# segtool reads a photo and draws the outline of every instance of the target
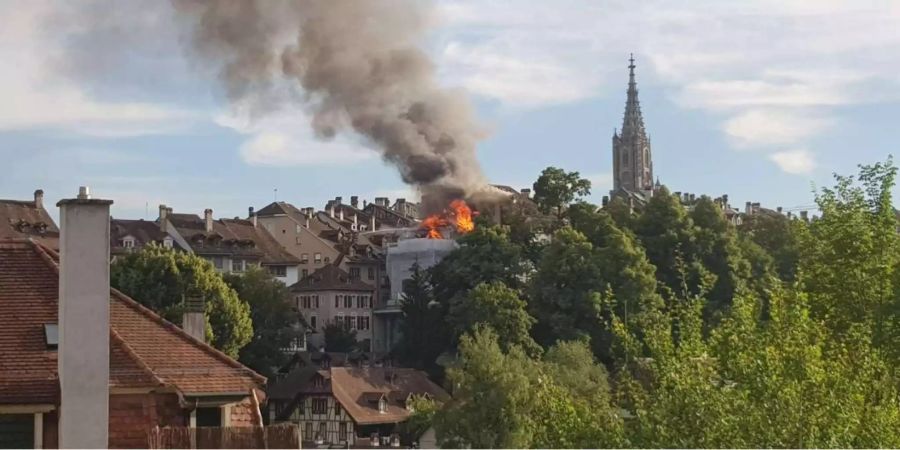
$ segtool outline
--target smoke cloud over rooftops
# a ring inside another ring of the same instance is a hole
[[[216,66],[231,102],[261,114],[276,109],[286,101],[301,101],[307,106],[312,116],[311,125],[318,136],[326,139],[346,130],[355,131],[381,152],[384,159],[397,167],[404,181],[420,188],[425,196],[445,197],[470,195],[482,189],[485,183],[475,155],[476,144],[485,133],[475,120],[472,108],[465,94],[438,86],[433,65],[420,46],[425,40],[429,22],[427,5],[420,0],[314,0],[292,1],[268,0],[173,0],[179,16],[188,19],[192,37],[189,55],[200,59],[200,64]],[[299,84],[299,95],[286,94],[275,87],[285,80]]]

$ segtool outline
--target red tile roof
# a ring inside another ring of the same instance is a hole
[[[34,201],[0,200],[0,239],[9,238],[35,238],[51,248],[58,248],[59,229],[47,211]]]
[[[446,400],[449,396],[443,389],[428,379],[425,373],[414,369],[404,368],[386,368],[368,367],[364,368],[342,367],[331,367],[330,372],[330,382],[332,393],[356,423],[362,425],[404,422],[410,415],[410,411],[406,408],[405,401],[412,395],[427,395],[439,400]],[[386,402],[384,413],[379,411],[377,401],[383,397]]]
[[[293,292],[345,291],[353,291],[370,292],[374,290],[374,286],[368,284],[362,281],[351,279],[347,272],[337,267],[341,262],[338,260],[319,269],[303,278],[289,288]]]
[[[58,257],[53,251],[30,239],[0,239],[0,404],[25,403],[55,403],[58,397],[57,352],[46,347],[43,324],[57,324],[58,294]],[[176,389],[184,395],[237,393],[264,386],[265,378],[211,347],[193,338],[182,330],[118,291],[110,290],[110,385],[117,387],[139,387],[168,386]]]

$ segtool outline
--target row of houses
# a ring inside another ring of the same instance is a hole
[[[286,279],[292,269],[300,272],[292,285],[300,306],[310,310],[326,308],[361,331],[372,327],[368,313],[376,306],[376,285],[384,269],[370,262],[379,260],[376,244],[346,238],[364,220],[377,229],[379,221],[375,214],[350,216],[337,198],[327,212],[302,211],[287,204],[272,204],[245,219],[214,219],[210,210],[203,215],[178,214],[163,206],[157,221],[111,219],[108,213],[111,201],[92,199],[85,189],[76,198],[60,201],[60,227],[55,224],[44,206],[41,190],[29,201],[0,200],[0,356],[0,447],[20,448],[146,448],[153,428],[260,427],[265,422],[292,422],[307,445],[399,446],[395,425],[409,417],[408,400],[417,395],[446,399],[446,393],[418,370],[392,368],[371,359],[371,352],[343,358],[318,351],[298,353],[282,379],[273,383],[203,342],[203,334],[185,331],[109,286],[109,260],[152,243],[194,253],[210,260],[221,272],[239,272],[257,264]],[[412,218],[390,212],[393,223],[414,223]],[[290,235],[297,247],[293,253],[280,243]],[[370,211],[390,210],[381,199]],[[306,259],[296,253],[322,254]],[[269,392],[277,392],[277,401],[271,401]],[[301,276],[304,264],[308,275]]]

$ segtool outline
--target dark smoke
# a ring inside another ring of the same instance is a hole
[[[420,187],[425,195],[436,197],[471,194],[483,187],[483,178],[475,156],[476,143],[484,135],[464,94],[438,86],[433,64],[419,46],[424,42],[428,28],[428,11],[421,0],[173,0],[181,17],[188,18],[193,30],[192,53],[221,68],[220,75],[230,100],[263,113],[276,109],[285,99],[272,87],[285,80],[296,82],[303,92],[300,97],[288,96],[287,101],[302,98],[312,114],[311,125],[319,137],[328,138],[343,130],[353,129],[382,151],[383,158],[398,167],[404,181]]]

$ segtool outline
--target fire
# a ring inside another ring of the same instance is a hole
[[[460,199],[451,202],[449,206],[450,210],[446,210],[441,214],[436,214],[429,216],[423,220],[421,226],[427,230],[427,237],[430,239],[444,239],[441,229],[452,224],[455,228],[457,233],[463,234],[468,233],[474,230],[473,212],[466,202]]]

